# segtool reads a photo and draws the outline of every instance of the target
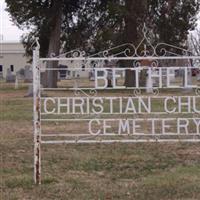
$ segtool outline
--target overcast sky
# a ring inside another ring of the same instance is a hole
[[[23,33],[24,32],[20,30],[12,23],[10,18],[8,12],[5,11],[6,5],[5,1],[4,0],[0,0],[0,35],[3,35],[3,40],[10,41],[16,41],[20,40],[20,37]]]
[[[3,40],[6,41],[19,41],[20,39],[20,37],[23,33],[23,31],[18,29],[11,21],[10,16],[9,18],[9,13],[5,11],[6,5],[5,0],[0,0],[0,35],[3,35]],[[199,26],[200,24],[200,18],[199,20]],[[1,36],[0,38],[1,40]]]

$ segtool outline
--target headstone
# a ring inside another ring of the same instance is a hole
[[[15,89],[18,89],[19,88],[18,77],[19,76],[16,76],[15,83]]]
[[[197,81],[200,81],[200,66],[198,66],[199,68],[197,70],[197,74],[196,75]]]
[[[67,80],[71,80],[71,71],[69,70],[67,70],[66,74],[66,78]]]
[[[23,80],[24,80],[24,78],[25,74],[24,76],[25,71],[24,68],[22,68],[16,72],[16,77],[17,75],[18,79]]]
[[[29,83],[31,83],[33,79],[33,76],[32,71],[30,66],[25,66],[24,75],[24,82]]]
[[[152,93],[153,93],[153,84],[152,80],[148,75],[146,83],[146,93],[149,93],[147,94]]]
[[[187,83],[190,85],[192,85],[192,70],[188,70],[187,73],[188,74],[187,77],[188,78]],[[194,89],[190,88],[184,88],[183,89],[183,93],[187,93],[192,91]],[[183,87],[184,87],[185,83],[185,78],[183,74]]]
[[[14,76],[10,69],[7,69],[6,80],[7,83],[15,83],[15,77],[16,79],[15,74]]]
[[[28,88],[28,92],[27,93],[24,97],[33,97],[33,84],[30,84]]]
[[[153,93],[153,87],[154,85],[158,86],[158,82],[156,82],[156,80],[151,78],[148,71],[147,71],[146,86],[146,93],[149,93],[147,94],[152,93]],[[157,72],[152,70],[152,74],[155,75],[157,75]]]
[[[3,74],[4,73],[0,72],[0,80],[4,79],[3,78]]]
[[[197,75],[197,81],[200,81],[200,71]]]
[[[94,81],[95,79],[95,72],[93,68],[89,73],[89,79],[90,81]]]

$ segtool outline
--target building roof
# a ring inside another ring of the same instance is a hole
[[[23,44],[17,41],[1,41],[0,44],[0,54],[5,54],[16,53],[25,54],[25,50]]]

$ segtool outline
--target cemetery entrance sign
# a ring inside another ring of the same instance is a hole
[[[138,142],[200,142],[200,56],[191,54],[188,50],[182,49],[168,44],[160,43],[153,46],[150,40],[147,36],[147,30],[144,25],[143,31],[144,37],[138,46],[131,44],[124,44],[119,46],[90,56],[79,50],[70,51],[62,55],[45,58],[39,58],[39,43],[33,53],[34,110],[34,180],[37,185],[41,183],[41,144],[80,143],[108,143],[121,142],[125,143]],[[52,73],[59,76],[62,72],[62,79],[59,80],[57,88],[46,88],[41,86],[41,73],[48,75]],[[51,62],[56,62],[63,67],[55,68],[49,67]]]

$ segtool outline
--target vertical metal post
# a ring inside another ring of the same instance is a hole
[[[34,123],[34,180],[35,184],[41,184],[41,107],[40,88],[40,77],[39,58],[39,44],[37,40],[36,39],[37,46],[35,50],[33,52],[33,99],[34,103],[33,103]]]

